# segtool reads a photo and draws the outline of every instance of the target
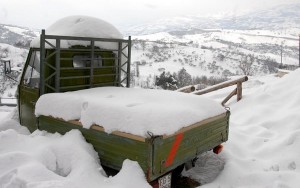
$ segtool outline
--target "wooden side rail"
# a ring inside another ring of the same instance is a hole
[[[235,85],[237,85],[237,87],[223,100],[221,104],[224,106],[227,101],[232,97],[235,95],[237,95],[237,101],[241,100],[242,98],[242,83],[248,80],[248,76],[244,76],[234,80],[230,80],[204,89],[200,90],[196,90],[195,86],[193,85],[186,86],[181,88],[175,91],[187,93],[192,93],[197,95],[201,95],[227,87]]]
[[[237,101],[241,100],[242,98],[242,83],[248,80],[248,77],[246,76],[244,76],[242,77],[234,80],[230,80],[213,86],[206,88],[202,90],[192,92],[192,93],[197,95],[201,95],[227,87],[235,85],[237,85],[237,87],[223,100],[221,104],[224,106],[227,101],[232,97],[235,95],[237,95]]]
[[[177,90],[176,91],[180,92],[189,93],[194,92],[196,88],[195,87],[194,85],[190,85],[188,86],[187,86],[180,88]]]

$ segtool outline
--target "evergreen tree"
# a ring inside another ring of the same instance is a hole
[[[180,69],[177,75],[177,78],[174,79],[176,79],[178,83],[177,85],[179,88],[193,84],[192,83],[192,78],[190,74],[183,68],[181,69]]]
[[[167,90],[176,90],[177,88],[177,82],[175,78],[168,72],[168,73],[163,72],[158,78],[156,75],[156,78],[155,85]]]

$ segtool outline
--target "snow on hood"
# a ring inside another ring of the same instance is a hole
[[[104,38],[115,39],[123,39],[122,34],[114,26],[107,22],[103,20],[97,18],[86,16],[70,16],[61,19],[57,21],[45,30],[47,36],[48,35],[73,36],[82,37]],[[62,41],[61,47],[66,48],[75,45],[81,45],[86,46],[91,44],[85,41]],[[113,48],[112,44],[108,42],[104,42],[100,43],[99,42],[95,44],[102,48],[109,49]],[[36,37],[31,43],[31,47],[40,48],[40,37]],[[52,40],[49,40],[54,44],[56,43]],[[45,46],[48,47],[50,46]]]
[[[221,105],[214,101],[205,97],[171,91],[132,88],[110,87],[95,88],[64,93],[54,93],[42,95],[37,102],[35,114],[38,116],[42,115],[55,117],[65,119],[63,120],[79,119],[85,128],[89,128],[91,125],[95,124],[103,126],[106,132],[110,133],[114,131],[120,131],[144,137],[150,132],[156,135],[167,135],[172,134],[182,128],[193,124],[214,116],[222,114],[226,111]]]

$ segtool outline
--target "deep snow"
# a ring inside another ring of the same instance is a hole
[[[196,167],[183,174],[202,182],[202,187],[221,188],[234,187],[257,188],[298,188],[300,183],[300,115],[300,89],[299,85],[300,75],[300,68],[281,78],[271,75],[260,77],[250,77],[249,81],[243,84],[243,99],[237,104],[233,98],[228,104],[232,113],[230,121],[229,138],[228,142],[224,144],[224,150],[219,156],[209,152],[199,157]],[[122,170],[117,176],[109,178],[105,177],[94,151],[90,145],[86,143],[80,133],[74,130],[64,136],[37,131],[29,136],[27,131],[19,133],[14,130],[20,128],[16,122],[9,121],[9,108],[1,107],[0,156],[0,187],[102,187],[147,187],[146,181],[139,167],[134,162],[126,161]],[[219,101],[226,93],[222,90],[207,96]]]
[[[125,187],[129,188],[150,187],[146,180],[143,172],[137,162],[125,160],[121,170],[115,177],[107,177],[100,164],[98,156],[91,145],[87,143],[79,131],[73,130],[63,135],[57,134],[51,134],[44,131],[36,131],[30,135],[28,130],[20,125],[14,120],[10,119],[13,112],[12,108],[0,107],[1,114],[0,135],[0,188],[19,188],[23,187],[30,188],[79,188],[86,187],[90,188],[97,187],[114,188]]]
[[[249,83],[245,82],[244,97],[239,103],[231,102],[230,106],[232,115],[230,119],[230,128],[229,139],[225,146],[225,150],[219,157],[208,159],[204,155],[203,159],[208,163],[198,162],[198,167],[185,174],[206,183],[211,182],[203,186],[204,188],[209,187],[213,188],[218,187],[248,187],[285,188],[297,188],[300,184],[300,116],[300,89],[299,85],[300,75],[300,68],[281,78],[275,77],[272,75],[259,78],[251,77]],[[212,174],[212,176],[217,178],[212,181],[204,177],[208,174]],[[219,174],[220,169],[224,169]],[[212,96],[212,99],[218,95]]]
[[[188,126],[206,119],[212,117],[225,113],[226,111],[220,104],[206,97],[193,95],[188,95],[184,93],[162,90],[157,90],[133,88],[111,87],[102,87],[63,93],[53,93],[42,95],[36,103],[36,109],[35,113],[37,116],[41,115],[50,116],[67,120],[79,119],[85,128],[89,128],[94,124],[102,126],[106,132],[110,133],[114,131],[120,131],[144,137],[150,132],[154,135],[168,135],[173,134],[181,128]]]

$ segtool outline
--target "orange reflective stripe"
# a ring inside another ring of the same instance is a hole
[[[167,167],[171,165],[172,164],[175,157],[176,153],[183,138],[183,135],[185,134],[181,133],[177,135],[174,142],[170,152],[166,161],[165,166]]]

